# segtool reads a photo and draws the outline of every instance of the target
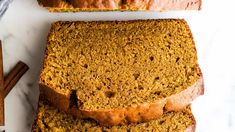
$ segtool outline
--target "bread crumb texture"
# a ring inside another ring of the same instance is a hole
[[[88,110],[107,109],[121,108],[131,106],[148,103],[152,103],[158,100],[180,92],[197,82],[201,75],[198,65],[196,51],[192,35],[185,20],[173,19],[162,19],[158,20],[152,20],[101,22],[57,22],[53,24],[48,39],[48,44],[46,48],[46,54],[43,68],[39,82],[61,93],[69,91],[76,90],[76,94],[79,101],[79,108]],[[137,126],[132,129],[140,130]],[[168,116],[175,116],[173,113]]]

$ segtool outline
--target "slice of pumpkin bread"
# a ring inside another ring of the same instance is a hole
[[[50,12],[69,12],[90,11],[122,11],[149,10],[159,11],[180,10],[200,10],[202,1],[200,0],[176,0],[147,0],[37,0],[40,6],[47,8]]]
[[[169,111],[179,111],[204,92],[202,74],[198,65],[195,45],[189,28],[187,24],[184,20],[176,19],[161,19],[159,20],[146,20],[102,22],[59,22],[53,23],[48,39],[43,66],[39,81],[41,93],[55,106],[80,118],[92,118],[104,125],[116,125],[140,122],[144,122],[158,118],[163,114],[164,110]]]
[[[147,132],[145,131],[154,132],[194,132],[195,130],[196,123],[194,118],[191,112],[190,107],[188,107],[181,111],[177,112],[168,112],[163,114],[163,116],[155,120],[146,123],[132,124],[120,126],[107,127],[99,125],[98,123],[93,120],[90,119],[84,120],[72,117],[72,116],[49,105],[48,104],[48,103],[44,101],[40,101],[39,104],[38,113],[35,121],[33,125],[32,132],[66,132],[70,131],[76,132],[74,131],[81,132]]]

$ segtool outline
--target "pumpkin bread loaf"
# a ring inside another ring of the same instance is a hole
[[[204,90],[202,74],[198,65],[195,45],[189,28],[186,22],[180,19],[161,19],[157,20],[118,21],[102,22],[57,22],[52,24],[45,53],[43,68],[41,72],[39,84],[41,93],[55,106],[80,118],[92,118],[104,125],[116,125],[132,123],[143,122],[159,118],[165,111],[177,111],[182,109],[198,96],[203,94]]]
[[[67,12],[88,11],[98,11],[96,10],[105,11],[113,11],[117,10],[121,11],[148,10],[162,11],[175,10],[199,10],[201,7],[201,0],[38,0],[38,2],[40,6],[45,7],[51,12]]]
[[[45,101],[40,101],[39,104],[38,113],[32,129],[32,132],[76,132],[74,131],[81,132],[147,132],[145,131],[154,132],[195,132],[195,127],[196,123],[194,118],[191,112],[190,107],[188,107],[181,111],[177,112],[168,112],[163,114],[163,116],[155,120],[146,123],[132,124],[122,126],[118,126],[108,127],[102,126],[93,120],[89,119],[84,120],[72,117],[72,116],[51,106]]]

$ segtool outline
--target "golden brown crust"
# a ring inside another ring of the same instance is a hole
[[[38,0],[38,2],[41,6],[46,7],[52,7],[53,9],[53,7],[57,8],[61,8],[62,6],[63,0]]]
[[[43,96],[53,104],[51,105],[58,106],[59,106],[58,108],[64,111],[68,111],[70,102],[70,97],[71,93],[64,94],[60,93],[49,87],[40,83],[39,85],[40,89],[40,92],[42,96]]]
[[[43,130],[42,128],[45,128],[45,126],[43,126],[47,124],[44,124],[45,123],[41,120],[39,120],[43,118],[41,116],[45,115],[45,113],[41,111],[39,111],[40,107],[39,103],[41,103],[49,105],[50,103],[45,99],[41,96],[38,98],[40,98],[38,104],[38,108],[37,115],[33,123],[31,131],[34,132],[39,132]],[[192,113],[190,105],[186,107],[183,111],[184,111],[189,115],[191,116],[192,121],[191,125],[186,128],[185,131],[186,132],[195,132],[196,126],[196,122],[193,114]],[[100,127],[100,125],[97,125],[97,127]],[[165,112],[164,114],[166,114]]]
[[[52,12],[58,12],[63,11],[61,12],[72,11],[74,12],[79,11],[86,11],[105,10],[103,11],[112,10],[119,10],[123,11],[128,10],[152,10],[157,11],[178,10],[200,10],[201,8],[201,0],[176,0],[178,1],[172,0],[82,0],[84,1],[76,0],[38,0],[38,3],[42,6],[47,8]]]
[[[89,9],[90,8],[105,9],[117,9],[119,5],[120,0],[82,0],[84,1],[76,0],[68,0],[72,5],[75,8],[85,8]]]
[[[167,111],[177,111],[181,110],[187,106],[194,99],[198,96],[203,94],[203,92],[202,92],[204,88],[202,86],[203,82],[200,78],[194,85],[183,91],[177,94],[171,96],[167,98],[162,99],[151,104],[145,104],[133,107],[129,107],[121,109],[108,110],[98,111],[84,111],[82,110],[78,112],[80,114],[76,115],[76,113],[70,113],[72,114],[79,117],[81,113],[85,118],[88,117],[92,118],[104,125],[116,125],[141,122],[146,122],[150,120],[159,118],[163,113],[164,109]]]
[[[149,104],[145,104],[137,106],[130,107],[119,109],[103,110],[91,111],[81,110],[81,111],[75,108],[74,108],[70,111],[69,112],[77,117],[81,117],[82,114],[82,118],[92,118],[98,121],[100,124],[105,125],[111,126],[118,125],[122,125],[132,123],[142,122],[146,122],[150,120],[155,119],[159,117],[163,114],[163,108],[166,102],[164,99],[162,100],[156,101],[156,103]]]
[[[196,83],[187,89],[177,94],[170,96],[170,97],[159,100],[154,103],[150,104],[145,104],[137,106],[120,109],[102,110],[92,111],[80,110],[76,107],[69,108],[69,96],[65,96],[61,94],[55,92],[51,89],[42,85],[40,85],[42,95],[46,96],[53,105],[58,107],[63,110],[67,111],[73,115],[79,118],[92,118],[104,125],[108,125],[110,126],[124,124],[141,122],[145,122],[153,119],[157,119],[159,117],[163,114],[164,109],[168,111],[177,111],[182,109],[192,102],[191,101],[200,95],[202,95],[204,90],[203,84],[203,80],[201,77]]]
[[[200,78],[195,84],[181,92],[177,94],[171,96],[167,98],[167,102],[165,106],[166,110],[169,111],[177,111],[181,110],[181,109],[189,104],[189,102],[193,101],[197,96],[205,94],[204,93],[204,87],[203,78]]]

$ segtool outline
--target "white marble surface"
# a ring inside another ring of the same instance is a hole
[[[186,12],[170,12],[166,13],[146,12],[128,12],[76,13],[63,13],[51,14],[38,6],[36,0],[14,0],[6,13],[0,21],[0,39],[3,40],[4,60],[4,69],[6,73],[16,64],[18,60],[22,60],[29,65],[30,69],[18,83],[5,100],[6,120],[5,130],[8,132],[25,132],[30,131],[31,125],[35,114],[39,92],[37,84],[38,77],[44,51],[47,34],[50,27],[50,23],[59,20],[125,20],[136,19],[159,18],[168,17],[181,18],[185,18],[188,22],[192,30],[196,43],[200,65],[202,69],[205,79],[205,95],[197,99],[193,103],[193,109],[197,122],[197,132],[235,132],[235,40],[235,15],[234,0],[203,0],[203,4],[202,11],[198,12],[194,11]]]

